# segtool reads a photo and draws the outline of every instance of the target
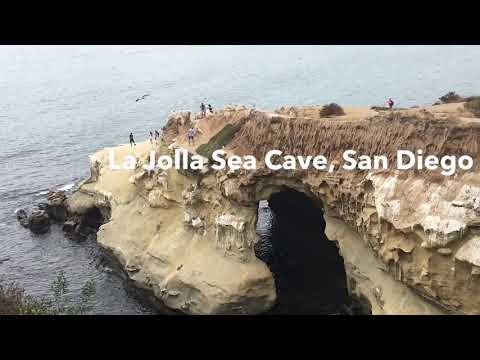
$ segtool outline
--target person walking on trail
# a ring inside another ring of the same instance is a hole
[[[206,107],[204,103],[202,102],[200,106],[201,112],[201,116],[202,118],[205,117],[206,113]]]
[[[194,145],[195,130],[192,126],[187,132],[188,144],[191,145],[193,144]]]
[[[153,143],[153,135],[152,131],[150,131],[149,140],[152,145]]]
[[[390,97],[387,102],[389,109],[392,109],[394,105],[394,102]]]
[[[156,130],[155,131],[155,141],[158,145],[158,138],[160,137],[160,133]]]
[[[136,142],[135,144],[133,133],[131,132],[129,136],[130,144],[131,146],[135,145],[136,147]]]
[[[210,113],[213,114],[213,109],[211,105],[212,104],[208,104],[208,108]]]

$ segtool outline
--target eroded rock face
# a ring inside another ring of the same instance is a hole
[[[190,111],[180,111],[171,113],[167,119],[166,125],[163,129],[164,136],[171,137],[177,137],[180,133],[185,132],[192,126],[192,115]]]
[[[256,257],[243,239],[253,240],[256,212],[255,207],[234,209],[218,190],[210,191],[215,184],[199,186],[199,178],[187,176],[175,170],[146,172],[139,166],[136,170],[115,172],[106,168],[107,152],[101,151],[95,155],[91,165],[100,168],[97,180],[86,182],[68,202],[71,213],[85,214],[87,208],[96,207],[110,209],[109,221],[101,227],[97,235],[98,242],[117,257],[133,281],[142,287],[149,289],[168,307],[192,314],[246,314],[263,312],[275,303],[274,281],[268,267]],[[120,147],[116,149],[119,157],[124,153],[133,152],[140,158],[151,149],[149,144],[138,144],[136,148]],[[168,153],[169,149],[164,145],[160,145],[158,151]]]
[[[471,261],[467,264],[454,256],[459,244],[467,244],[475,237],[478,215],[475,209],[479,180],[477,171],[450,178],[424,173],[397,173],[392,170],[381,172],[336,172],[330,175],[296,172],[270,174],[265,170],[259,174],[246,174],[240,187],[236,187],[230,178],[226,192],[240,201],[249,202],[247,186],[255,186],[254,194],[263,193],[263,198],[267,200],[269,193],[278,191],[279,184],[304,192],[321,201],[325,211],[330,217],[338,219],[368,245],[370,254],[381,260],[382,267],[390,276],[406,284],[416,293],[453,312],[478,313],[480,304],[472,295],[476,290],[472,284],[475,279],[474,246],[466,245],[467,252],[459,252],[460,259]],[[398,123],[384,124],[382,139],[377,140],[376,126],[384,119],[378,116],[355,123],[332,123],[299,119],[279,122],[275,117],[265,116],[247,123],[231,146],[238,149],[250,149],[261,159],[268,149],[279,149],[289,154],[326,154],[330,161],[335,161],[343,151],[352,148],[363,149],[368,155],[384,154],[393,160],[395,149],[435,148],[434,153],[443,155],[451,150],[453,139],[443,142],[438,138],[450,135],[456,138],[461,132],[462,141],[455,142],[462,152],[477,158],[477,140],[468,136],[468,132],[475,134],[479,131],[476,126],[467,130],[460,124],[448,124],[440,120],[436,123],[435,115],[422,113],[419,118],[396,116],[407,130],[403,140],[397,134]],[[389,300],[380,300],[378,312],[394,313],[402,309],[382,309]],[[393,135],[399,146],[380,145]],[[342,251],[347,265],[350,261],[347,248]],[[371,127],[372,134],[368,136],[363,134],[365,127]],[[423,119],[430,119],[430,126],[422,126]],[[369,141],[382,141],[375,145]],[[407,129],[414,124],[411,132]],[[449,143],[450,150],[444,146]]]
[[[268,267],[255,256],[257,204],[286,187],[306,194],[323,205],[328,239],[338,242],[345,265],[350,291],[370,304],[373,314],[433,314],[447,312],[480,314],[480,272],[479,233],[480,177],[477,169],[451,177],[388,170],[373,172],[352,172],[272,171],[260,165],[256,171],[237,171],[182,173],[175,170],[145,172],[138,166],[136,170],[116,172],[106,168],[107,152],[103,150],[92,156],[92,178],[76,192],[85,198],[69,208],[96,207],[109,210],[108,222],[98,231],[98,241],[118,258],[137,285],[148,288],[169,307],[193,314],[246,313],[261,313],[273,305],[276,297],[274,279]],[[348,108],[343,121],[296,117],[299,111],[289,111],[272,114],[227,109],[209,117],[210,125],[242,121],[242,126],[226,149],[229,153],[250,154],[261,160],[269,149],[278,149],[293,155],[323,154],[335,163],[348,148],[362,149],[366,155],[384,154],[393,161],[395,150],[423,148],[434,154],[443,155],[451,152],[468,154],[477,159],[479,127],[475,124],[451,123],[423,109],[410,110],[408,114],[349,113]],[[175,147],[182,147],[183,116],[172,116],[170,137],[167,125],[165,140],[155,151],[167,154],[174,134],[176,140]],[[140,160],[152,147],[145,143],[132,148],[125,146],[115,147],[118,157],[133,152]]]

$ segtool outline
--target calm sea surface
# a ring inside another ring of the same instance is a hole
[[[132,130],[138,140],[146,139],[150,129],[162,127],[169,111],[183,109],[197,110],[201,101],[212,104],[215,109],[228,104],[243,104],[262,109],[272,109],[284,105],[304,105],[338,101],[341,105],[364,106],[384,104],[386,98],[392,97],[398,106],[431,104],[440,96],[451,90],[466,95],[480,95],[480,46],[0,46],[0,275],[6,280],[15,280],[35,295],[45,295],[52,280],[63,270],[75,294],[86,279],[95,279],[98,289],[94,313],[121,314],[152,313],[151,309],[144,307],[124,288],[123,281],[107,268],[98,265],[99,252],[94,243],[75,243],[65,238],[59,228],[54,226],[48,235],[34,236],[18,225],[14,215],[15,209],[29,207],[43,200],[48,189],[72,190],[79,181],[88,175],[88,155],[103,147],[128,142],[128,135]],[[145,94],[151,94],[142,101],[134,101]]]

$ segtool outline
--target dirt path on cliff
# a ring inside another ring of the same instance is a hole
[[[187,149],[192,152],[196,152],[196,148],[201,145],[208,142],[212,137],[225,127],[226,124],[234,122],[232,119],[221,114],[213,113],[215,114],[208,114],[206,117],[193,121],[194,126],[198,129],[197,133],[194,140],[194,145],[189,145],[187,139],[186,135],[187,131],[181,132],[177,138],[177,143],[183,148]]]

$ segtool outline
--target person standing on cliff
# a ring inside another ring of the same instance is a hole
[[[209,105],[208,103],[208,107],[210,114],[213,114],[213,109],[210,103]]]
[[[160,137],[160,133],[155,129],[155,141],[157,145],[158,143],[158,138]]]
[[[387,102],[387,103],[389,107],[389,109],[392,109],[394,104],[394,102],[390,97]]]
[[[188,144],[190,145],[194,144],[195,129],[192,126],[187,132]]]
[[[132,146],[135,145],[136,147],[136,144],[134,140],[134,139],[132,131],[129,136],[130,141],[130,145]]]
[[[202,102],[200,106],[201,112],[201,116],[202,118],[205,117],[206,113],[206,107],[204,103]]]

